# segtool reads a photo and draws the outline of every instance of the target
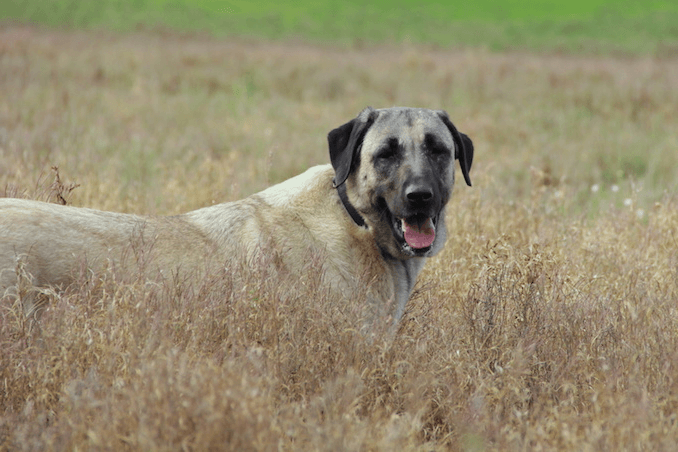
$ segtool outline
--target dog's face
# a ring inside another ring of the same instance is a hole
[[[399,260],[433,255],[442,248],[445,240],[444,208],[450,197],[454,183],[454,161],[458,158],[466,183],[470,186],[469,172],[473,157],[473,144],[467,136],[458,132],[444,111],[408,108],[395,108],[376,110],[368,107],[353,120],[329,133],[330,156],[335,172],[335,186],[344,184],[348,200],[373,232],[378,246],[383,254]]]

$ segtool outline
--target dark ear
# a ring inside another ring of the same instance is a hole
[[[469,174],[472,165],[474,150],[473,144],[470,138],[466,135],[459,132],[449,119],[447,112],[441,110],[437,112],[443,122],[449,130],[457,147],[455,154],[455,158],[459,160],[460,165],[463,176],[467,185],[472,186]]]
[[[352,169],[354,162],[354,157],[357,155],[360,148],[365,134],[376,118],[379,114],[371,107],[367,107],[354,119],[328,133],[328,140],[331,164],[335,170],[334,186],[337,187],[343,184],[348,177]]]
[[[471,186],[470,180],[468,177],[468,173],[470,172],[472,165],[474,153],[474,147],[471,139],[465,134],[460,132],[460,136],[464,145],[465,153],[464,164],[460,157],[460,165],[466,164],[467,174],[465,175],[465,179],[468,185]]]

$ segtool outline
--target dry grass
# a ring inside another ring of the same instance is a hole
[[[0,28],[0,181],[8,194],[113,210],[169,214],[240,197],[327,160],[325,134],[368,104],[378,107],[396,104],[447,109],[459,128],[475,139],[474,188],[458,187],[449,210],[450,237],[445,251],[428,265],[396,336],[358,334],[361,300],[332,299],[320,286],[313,262],[304,281],[279,281],[264,274],[266,266],[212,279],[150,287],[139,280],[119,281],[112,274],[99,283],[72,287],[63,294],[49,293],[49,308],[37,325],[6,301],[0,304],[0,450],[672,450],[678,441],[678,199],[675,195],[678,161],[678,60],[603,59],[466,52],[443,53],[423,48],[383,48],[348,51],[299,45],[271,45],[154,35],[117,36]]]

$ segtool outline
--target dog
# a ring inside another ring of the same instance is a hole
[[[302,271],[311,253],[322,254],[322,280],[333,292],[348,293],[363,290],[397,322],[402,316],[418,275],[427,258],[441,251],[446,239],[445,210],[455,182],[455,160],[459,162],[466,185],[471,186],[469,174],[475,149],[470,138],[456,129],[445,111],[401,107],[378,109],[368,107],[353,119],[328,133],[330,164],[316,166],[297,176],[238,201],[224,203],[169,217],[153,217],[109,212],[20,199],[0,198],[0,296],[21,298],[20,273],[27,276],[32,287],[65,288],[76,280],[76,273],[82,265],[95,274],[113,269],[135,272],[143,266],[147,278],[168,278],[177,272],[197,278],[212,264],[226,269],[236,259],[253,259],[268,252],[277,252],[278,266],[292,273]],[[35,312],[40,305],[36,301],[23,296],[25,313]],[[138,243],[147,244],[146,251],[137,253]]]

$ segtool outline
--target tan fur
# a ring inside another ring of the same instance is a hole
[[[283,251],[283,264],[289,268],[302,268],[312,251],[324,254],[326,282],[339,290],[348,290],[356,277],[352,269],[357,265],[370,271],[372,280],[384,280],[376,283],[374,289],[385,299],[392,298],[390,278],[382,277],[388,273],[367,230],[353,230],[350,217],[345,214],[332,184],[334,172],[329,164],[308,170],[314,177],[307,186],[293,197],[285,208],[269,204],[261,193],[236,202],[218,205],[171,217],[145,217],[17,199],[0,198],[0,288],[5,291],[17,283],[15,268],[21,259],[36,286],[66,286],[73,281],[80,262],[84,261],[89,269],[97,273],[106,268],[136,271],[143,264],[148,278],[162,277],[169,278],[178,270],[184,275],[200,277],[208,271],[204,266],[207,261],[227,267],[231,256],[242,258],[244,254],[234,251],[243,243],[249,244],[243,250],[251,259],[261,248],[274,246]]]
[[[348,294],[361,289],[380,306],[386,308],[397,320],[401,315],[417,274],[423,266],[426,257],[385,258],[382,242],[387,241],[379,214],[373,211],[366,192],[383,182],[375,175],[371,160],[372,148],[379,146],[378,135],[390,132],[375,126],[374,135],[367,134],[359,168],[346,183],[349,200],[358,206],[368,225],[360,228],[348,214],[333,184],[335,169],[331,164],[314,167],[300,175],[239,201],[221,204],[170,217],[153,217],[107,212],[18,199],[0,198],[0,296],[18,297],[18,273],[25,272],[35,286],[64,288],[76,280],[83,268],[95,276],[107,271],[136,273],[143,271],[144,278],[167,280],[180,273],[184,278],[201,278],[213,269],[238,268],[237,261],[254,259],[263,253],[277,253],[280,259],[279,266],[293,273],[303,270],[311,255],[318,255],[322,263],[323,281],[336,292]],[[24,300],[27,313],[35,310],[32,299]],[[427,125],[425,119],[415,123],[418,128]],[[398,181],[385,181],[398,190]],[[444,224],[442,220],[441,234],[444,242]],[[444,183],[451,187],[454,177]],[[450,137],[445,135],[446,140],[454,147]],[[414,162],[415,154],[407,159]]]

